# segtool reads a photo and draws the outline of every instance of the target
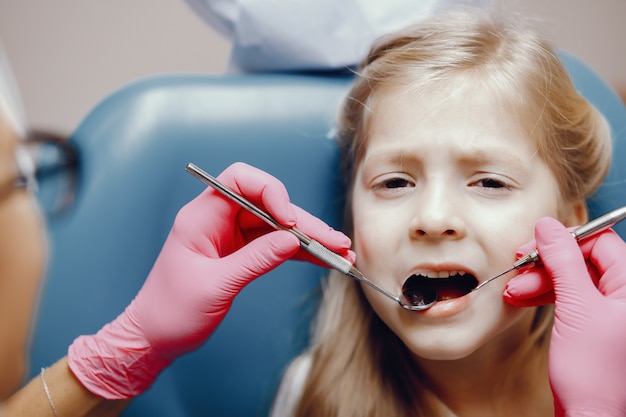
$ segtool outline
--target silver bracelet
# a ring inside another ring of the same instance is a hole
[[[59,417],[57,410],[54,404],[48,387],[46,383],[44,375],[47,368],[42,367],[41,370],[41,374],[40,372],[43,387],[47,398],[52,410],[55,417]]]

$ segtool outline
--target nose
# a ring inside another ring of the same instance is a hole
[[[413,212],[410,224],[410,233],[413,238],[426,239],[459,239],[465,236],[466,230],[463,214],[466,209],[458,197],[455,191],[444,185],[438,185],[434,184],[424,188],[420,193],[415,194],[413,206]]]

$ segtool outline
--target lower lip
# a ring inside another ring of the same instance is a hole
[[[470,305],[472,292],[460,297],[448,299],[436,302],[433,306],[427,309],[419,311],[419,313],[427,317],[438,318],[450,317],[464,310]]]

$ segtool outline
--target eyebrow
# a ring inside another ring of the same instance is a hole
[[[516,167],[524,167],[526,164],[523,159],[513,153],[501,152],[499,148],[487,149],[461,149],[456,153],[455,158],[463,164],[472,165],[486,165],[491,164],[515,166]],[[371,156],[368,160],[378,163],[387,163],[395,165],[414,164],[421,164],[421,159],[418,151],[407,152],[406,149],[391,150],[380,152]]]
[[[518,155],[511,153],[501,152],[497,149],[490,150],[486,151],[482,149],[479,149],[468,152],[463,152],[459,158],[463,163],[465,161],[469,163],[482,165],[496,162],[499,164],[514,165],[521,166],[525,165],[522,159]]]

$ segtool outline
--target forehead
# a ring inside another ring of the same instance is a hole
[[[414,141],[422,145],[426,144],[435,145],[439,142],[449,144],[455,143],[460,147],[471,149],[473,146],[488,144],[492,146],[508,146],[512,144],[525,147],[532,151],[536,150],[536,144],[530,134],[530,129],[523,122],[524,118],[499,96],[476,85],[463,84],[445,88],[417,91],[400,86],[387,86],[380,89],[368,104],[368,115],[365,148],[375,145],[391,148]]]
[[[520,123],[528,124],[529,120],[528,116],[536,117],[535,113],[541,105],[533,100],[532,95],[527,84],[522,80],[511,79],[503,76],[497,71],[492,71],[488,68],[480,68],[454,71],[436,77],[420,72],[405,71],[392,78],[381,81],[374,87],[367,99],[366,112],[370,111],[379,103],[391,98],[396,100],[403,95],[404,99],[415,98],[414,102],[427,101],[431,109],[443,108],[456,97],[463,96],[468,103],[471,99],[482,100],[481,104],[495,107],[506,113],[506,117],[516,117]]]

